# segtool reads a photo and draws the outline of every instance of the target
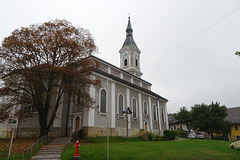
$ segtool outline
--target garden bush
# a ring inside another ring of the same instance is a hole
[[[142,129],[139,130],[139,136],[137,137],[145,141],[159,141],[160,139],[159,135],[157,134],[159,133],[155,133],[147,132]]]
[[[87,135],[84,129],[80,129],[80,130],[73,133],[72,136],[72,141],[74,141],[82,139],[86,139],[87,137]]]
[[[167,140],[174,140],[176,136],[176,132],[173,130],[164,130],[164,135],[165,135]]]
[[[149,141],[152,141],[152,133],[151,132],[147,132],[147,137]]]

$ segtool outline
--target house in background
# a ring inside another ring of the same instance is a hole
[[[231,130],[231,141],[239,141],[240,139],[240,107],[237,107],[233,108],[228,108],[227,111],[227,117],[224,119],[226,120],[230,122],[231,122],[232,125]]]
[[[127,119],[123,112],[129,107],[132,112],[132,114],[128,116],[128,124],[129,136],[134,136],[138,135],[140,129],[151,132],[159,132],[163,135],[163,131],[168,129],[169,125],[168,126],[167,104],[168,100],[150,90],[152,84],[146,81],[141,78],[142,74],[140,67],[141,66],[140,59],[140,54],[141,52],[137,46],[133,38],[133,31],[129,16],[126,32],[126,38],[119,52],[120,54],[120,68],[117,67],[103,60],[93,56],[89,58],[96,59],[99,63],[99,68],[94,70],[92,73],[91,78],[100,80],[102,88],[98,90],[94,86],[90,86],[89,93],[96,103],[89,109],[79,105],[78,101],[68,102],[68,93],[63,96],[61,104],[58,109],[54,122],[49,134],[51,136],[61,136],[68,135],[80,129],[84,129],[89,137],[102,136],[107,136],[107,129],[108,127],[110,136],[126,136],[126,127]],[[18,122],[17,137],[28,137],[39,136],[40,128],[38,121],[38,115],[36,111],[33,117],[25,121]]]
[[[175,119],[174,114],[170,114],[172,113],[168,114],[169,125],[169,129],[174,130],[179,130],[188,131],[186,124],[180,123]]]

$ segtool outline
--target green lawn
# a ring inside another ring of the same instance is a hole
[[[167,160],[185,160],[189,159],[200,160],[235,160],[240,159],[240,151],[232,149],[228,147],[230,143],[225,141],[207,140],[195,140],[173,141],[140,141],[136,138],[133,138],[127,141],[123,138],[118,138],[110,137],[110,146],[109,153],[110,151],[109,159],[114,160],[136,160],[143,159],[152,160],[156,159]],[[82,160],[107,160],[107,149],[106,138],[101,137],[101,138],[90,139],[91,143],[82,143],[79,149],[79,154]],[[75,150],[73,144],[66,147],[64,153],[63,151],[61,160],[70,160],[74,156]]]

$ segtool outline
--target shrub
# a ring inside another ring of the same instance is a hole
[[[216,139],[214,140],[225,140],[225,136],[223,135],[218,135],[212,138]]]
[[[159,133],[152,133],[152,141],[159,141],[160,139],[159,135],[157,134]]]
[[[148,140],[152,141],[152,133],[151,132],[147,132],[147,136]]]
[[[82,139],[86,139],[87,137],[87,136],[86,132],[82,129],[80,129],[80,130],[73,133],[72,136],[72,141],[74,141]]]
[[[143,137],[144,129],[140,129],[139,132],[138,138],[142,138]]]
[[[176,131],[179,133],[176,133],[176,136],[183,137],[183,138],[187,138],[188,137],[188,133],[190,132],[182,130],[180,131]]]
[[[182,132],[184,131],[180,130],[173,130],[175,135],[175,137],[178,136],[182,137],[180,136],[182,136]]]
[[[160,136],[160,141],[166,141],[167,139],[165,135],[164,134],[161,138]]]
[[[176,136],[175,131],[173,130],[164,130],[164,135],[165,135],[167,140],[174,140]]]

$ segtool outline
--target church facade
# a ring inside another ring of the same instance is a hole
[[[103,136],[107,136],[107,127],[109,130],[109,136],[126,136],[126,126],[128,126],[128,132],[129,136],[135,136],[139,133],[140,129],[144,129],[145,131],[158,133],[162,135],[164,130],[168,129],[168,123],[167,104],[168,100],[157,94],[151,91],[151,83],[141,79],[142,73],[140,69],[140,51],[133,38],[131,22],[129,16],[126,32],[126,38],[122,47],[119,52],[120,54],[120,68],[113,65],[103,60],[93,56],[91,57],[99,62],[99,67],[93,71],[91,78],[101,80],[101,88],[97,89],[92,85],[89,90],[90,95],[94,98],[96,103],[92,107],[88,108],[79,106],[75,101],[68,103],[68,96],[67,94],[63,97],[62,102],[58,110],[51,130],[49,134],[51,136],[66,136],[80,129],[84,129],[89,137]],[[17,132],[17,137],[30,137],[39,135],[39,131],[38,116],[36,112],[34,117],[26,121],[19,122]],[[132,113],[126,116],[124,112],[128,107]]]
[[[140,51],[133,38],[131,22],[129,16],[126,32],[126,38],[122,47],[119,52],[120,54],[120,68],[113,65],[98,58],[94,57],[99,63],[100,67],[93,72],[92,77],[93,78],[101,80],[101,87],[98,91],[93,87],[90,88],[90,93],[97,103],[90,109],[83,108],[82,110],[72,108],[72,115],[73,121],[72,126],[72,132],[76,131],[79,128],[85,128],[89,136],[106,136],[107,132],[107,128],[109,128],[110,136],[126,136],[126,126],[128,126],[129,134],[131,136],[136,136],[139,132],[140,128],[150,132],[160,132],[161,135],[164,130],[168,129],[167,104],[168,100],[151,91],[151,83],[141,79],[142,73],[140,69]],[[128,106],[132,113],[133,114],[127,116],[123,113],[127,108]],[[127,121],[129,125],[126,125]]]

